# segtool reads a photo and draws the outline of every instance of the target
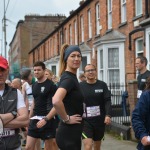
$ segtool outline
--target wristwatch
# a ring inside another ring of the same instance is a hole
[[[41,118],[43,119],[47,122],[50,120],[45,116],[46,117]]]
[[[17,116],[17,112],[15,111],[11,111],[11,112],[14,117],[14,120]]]

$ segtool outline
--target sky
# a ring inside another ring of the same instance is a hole
[[[2,20],[4,16],[4,1],[5,1],[6,19],[7,19],[6,24],[6,34],[7,48],[7,52],[9,49],[9,45],[12,39],[16,29],[16,26],[19,20],[24,20],[24,16],[26,15],[33,14],[37,14],[41,16],[51,14],[63,14],[67,17],[69,16],[69,12],[78,8],[79,7],[79,3],[81,0],[0,0],[0,54],[1,52],[4,56],[4,36],[2,30]]]

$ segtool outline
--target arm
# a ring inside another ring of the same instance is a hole
[[[26,89],[26,81],[22,86],[22,92],[25,102],[27,109],[29,106],[28,101],[26,91],[25,87]]]
[[[19,90],[17,90],[17,94],[18,98],[17,103],[17,117],[5,125],[5,127],[12,128],[18,128],[27,126],[29,121],[27,108],[26,107],[25,105],[23,96]]]
[[[148,96],[148,93],[147,95],[145,91],[144,94],[143,92],[139,100],[136,105],[135,109],[133,110],[132,117],[132,126],[135,133],[136,138],[140,139],[143,145],[149,145],[150,143],[150,142],[148,142],[147,138],[148,134],[147,130],[148,130],[146,127],[147,121],[148,123],[148,118],[147,118],[149,115],[149,102],[148,102],[150,98],[150,96]]]
[[[7,113],[5,114],[0,114],[1,119],[2,119],[4,127],[8,122],[9,122],[14,119],[14,115],[13,117],[12,113]]]
[[[5,125],[4,124],[5,129],[6,127],[9,128],[17,128],[26,127],[28,124],[29,123],[28,112],[26,108],[27,107],[23,107],[17,110],[18,116],[14,119]]]
[[[67,124],[68,123],[70,124],[81,123],[82,117],[80,115],[76,114],[72,116],[70,116],[70,120],[68,117],[63,103],[63,99],[64,99],[67,93],[67,90],[63,88],[58,88],[58,89],[55,94],[52,100],[54,108],[55,108],[57,112],[60,116],[62,119],[63,120],[68,120]]]
[[[108,89],[107,85],[105,85],[104,94],[105,108],[105,113],[106,113],[104,122],[107,126],[108,125],[111,123],[111,93]]]

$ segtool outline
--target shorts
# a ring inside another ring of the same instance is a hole
[[[55,138],[56,133],[56,129],[58,125],[58,123],[56,119],[52,119],[50,120],[41,128],[37,128],[36,123],[37,125],[38,120],[30,120],[30,122],[28,130],[28,136],[30,136],[34,138],[39,138],[43,140],[52,139],[50,138]]]
[[[86,121],[84,121],[84,123],[82,135],[82,139],[90,138],[94,140],[95,141],[101,141],[104,136],[105,128],[105,126],[100,126],[90,123]]]

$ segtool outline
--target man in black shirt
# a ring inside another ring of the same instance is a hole
[[[105,82],[101,81],[96,79],[96,69],[94,65],[90,64],[86,65],[84,72],[85,70],[86,81],[80,83],[80,86],[82,90],[84,97],[84,115],[83,113],[84,121],[84,125],[82,135],[84,146],[84,150],[92,150],[92,144],[94,140],[94,150],[100,150],[101,142],[102,137],[103,139],[105,128],[105,124],[108,125],[111,123],[111,116],[110,118],[111,112],[111,95]]]
[[[56,143],[54,146],[56,130],[57,126],[57,122],[54,116],[55,114],[50,113],[53,106],[52,103],[52,98],[55,93],[56,89],[56,87],[52,81],[48,79],[47,78],[45,75],[45,65],[44,63],[39,61],[34,64],[34,74],[37,79],[37,82],[34,83],[32,87],[32,92],[34,99],[31,110],[30,111],[30,117],[32,117],[29,124],[27,140],[26,149],[29,150],[33,150],[35,146],[35,144],[38,138],[39,138],[45,141],[45,146],[46,150],[57,150],[57,148]]]
[[[146,79],[150,76],[150,72],[149,69],[148,71],[146,67],[147,65],[147,58],[143,56],[138,56],[136,59],[136,65],[135,63],[136,68],[139,72],[139,74],[137,78],[138,83],[138,87],[137,98],[140,98],[140,96],[143,90],[145,89],[146,85]]]

